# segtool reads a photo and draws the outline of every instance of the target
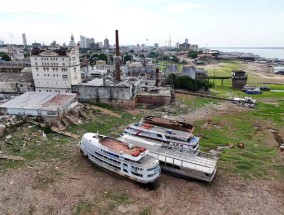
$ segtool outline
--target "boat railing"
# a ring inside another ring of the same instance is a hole
[[[190,152],[186,152],[180,151],[174,148],[169,148],[161,147],[156,150],[156,153],[167,156],[174,159],[193,164],[201,165],[205,167],[211,167],[216,165],[216,163],[217,157],[210,154],[211,153],[200,152],[196,151],[196,153]]]
[[[125,163],[136,166],[137,167],[146,168],[150,168],[150,167],[144,164],[139,163],[134,161],[128,160],[123,160],[113,156],[110,156],[110,154],[103,151],[101,151],[97,152],[116,161]],[[97,150],[100,150],[98,147]],[[112,151],[109,152],[113,153]]]

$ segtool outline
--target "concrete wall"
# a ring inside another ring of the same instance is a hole
[[[72,88],[72,92],[78,92],[79,94],[79,99],[82,100],[98,100],[102,99],[111,100],[127,100],[132,99],[133,96],[131,87],[125,87],[105,86],[95,86],[77,85],[73,85]]]
[[[33,83],[25,82],[0,82],[0,92],[7,93],[22,93],[30,91],[34,91]]]
[[[96,86],[76,85],[72,85],[72,92],[80,93],[79,94],[79,101],[84,102],[95,102],[110,103],[114,103],[119,106],[127,106],[131,107],[134,105],[133,100],[134,93],[136,88],[130,87],[101,86]]]
[[[232,80],[232,87],[235,89],[242,89],[247,83],[247,78],[242,79],[238,79],[234,78]]]

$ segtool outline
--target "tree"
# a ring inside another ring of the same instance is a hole
[[[108,61],[106,60],[108,59],[107,56],[105,54],[102,53],[98,55],[98,60]]]
[[[11,60],[10,56],[6,53],[2,52],[0,52],[0,58],[5,61],[11,61]]]
[[[179,60],[177,56],[173,55],[172,60],[173,62],[178,63],[179,63]]]
[[[199,54],[195,51],[191,50],[188,52],[188,57],[190,57],[194,59],[197,58],[197,54]]]
[[[150,58],[156,58],[160,55],[158,53],[154,52],[150,52],[148,56]]]
[[[126,61],[131,61],[131,56],[129,55],[125,55],[123,59],[124,59],[124,63],[128,62]]]
[[[182,76],[178,77],[174,74],[170,74],[166,79],[166,84],[170,84],[171,85],[173,84],[176,89],[183,89],[191,91],[197,91],[203,88],[203,89],[207,90],[213,86],[213,85],[206,80],[192,79],[188,76]]]

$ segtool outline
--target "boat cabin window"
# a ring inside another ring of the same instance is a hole
[[[142,177],[143,175],[138,173],[132,172],[131,171],[132,174],[137,176]]]

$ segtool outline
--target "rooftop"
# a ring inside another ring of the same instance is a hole
[[[110,79],[105,79],[105,85],[104,84],[103,78],[96,78],[88,82],[84,83],[79,83],[78,85],[94,86],[110,86],[125,87],[129,87],[136,83],[137,83],[138,79],[134,78],[131,78],[120,81],[118,81]]]
[[[2,72],[4,73],[0,73],[0,78],[1,82],[32,82],[33,78],[32,77],[32,73],[25,72],[25,73],[6,72]]]
[[[76,94],[70,93],[61,94],[48,92],[27,92],[17,97],[1,105],[0,104],[0,108],[13,108],[32,109],[36,109],[52,111],[56,111],[63,106],[73,101],[77,96]]]

